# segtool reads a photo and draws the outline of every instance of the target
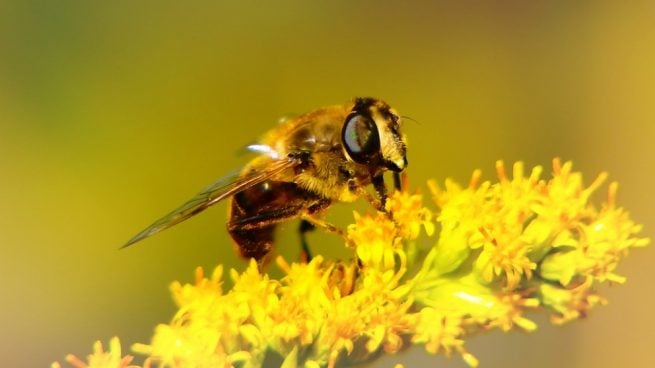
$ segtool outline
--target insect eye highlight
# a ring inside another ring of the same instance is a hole
[[[360,163],[366,163],[370,162],[371,158],[380,151],[380,140],[378,131],[375,122],[368,116],[360,114],[352,114],[347,119],[342,131],[342,140],[347,152],[354,161]]]

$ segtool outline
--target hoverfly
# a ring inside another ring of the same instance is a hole
[[[370,98],[357,98],[350,103],[322,108],[284,121],[264,135],[260,142],[247,147],[259,154],[237,174],[224,178],[210,185],[183,205],[156,221],[127,242],[125,247],[158,233],[191,217],[227,198],[231,198],[227,229],[243,257],[256,259],[261,265],[273,247],[273,233],[277,224],[295,218],[301,218],[300,230],[301,242],[305,255],[309,255],[304,233],[317,226],[334,231],[339,230],[317,217],[334,202],[350,202],[363,196],[379,209],[383,209],[387,194],[383,176],[385,171],[393,171],[396,187],[400,186],[399,174],[407,165],[405,137],[400,133],[401,118],[391,107],[381,100]],[[366,188],[371,183],[378,197],[369,194]]]

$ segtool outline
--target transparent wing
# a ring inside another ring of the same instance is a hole
[[[270,146],[266,144],[256,142],[250,144],[246,146],[244,150],[251,152],[259,153],[260,154],[265,155],[273,159],[279,159],[279,154],[275,149]]]
[[[249,187],[256,185],[298,164],[299,160],[292,158],[288,158],[283,160],[275,160],[268,163],[263,168],[255,169],[251,172],[243,175],[236,173],[222,178],[207,187],[181,206],[156,221],[148,227],[129,240],[122,248],[124,248],[173,226],[201,212],[222,200]]]

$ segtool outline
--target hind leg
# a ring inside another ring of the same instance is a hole
[[[266,263],[266,257],[273,248],[273,235],[276,225],[281,222],[319,211],[326,206],[324,199],[302,189],[294,183],[267,181],[249,188],[233,196],[230,208],[230,220],[227,225],[228,231],[238,247],[240,254],[245,258],[254,258],[262,265]],[[307,249],[306,241],[303,248]]]
[[[232,219],[227,225],[229,233],[236,244],[240,255],[246,259],[253,258],[262,266],[268,263],[268,256],[273,248],[274,236],[274,230],[278,223],[298,217],[303,210],[301,206],[290,206],[278,210],[263,212],[257,214],[253,216],[242,216],[242,214],[235,215],[235,210],[233,207]]]
[[[237,248],[241,256],[246,259],[253,258],[260,264],[266,264],[266,257],[271,251],[273,243],[273,234],[275,225],[270,225],[257,229],[245,229],[237,226],[233,227],[228,225],[228,231],[237,245]]]

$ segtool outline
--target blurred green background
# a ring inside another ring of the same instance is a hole
[[[142,228],[227,171],[246,162],[235,152],[274,124],[279,117],[349,100],[354,96],[377,96],[419,122],[407,122],[411,184],[423,187],[426,178],[467,180],[473,168],[482,168],[486,178],[493,178],[495,159],[549,165],[554,156],[573,160],[589,182],[603,169],[620,182],[619,200],[652,237],[655,224],[653,167],[655,134],[655,8],[654,2],[485,2],[317,2],[115,1],[109,2],[4,0],[0,5],[0,352],[3,367],[42,367],[70,352],[85,357],[94,340],[120,336],[124,346],[147,341],[156,323],[168,321],[174,310],[167,287],[172,280],[191,281],[195,266],[214,267],[218,262],[243,270],[224,228],[225,202],[184,224],[126,250],[116,249]],[[467,344],[485,366],[580,367],[643,366],[650,362],[655,335],[654,252],[651,248],[637,252],[623,263],[618,272],[628,276],[628,285],[603,289],[611,304],[593,311],[589,319],[557,329],[544,322],[536,334],[486,334],[472,338]],[[404,356],[381,360],[377,366],[389,367],[396,362],[463,368],[462,361],[426,356],[417,349]],[[318,252],[339,247],[337,239],[321,233],[311,235]],[[297,251],[293,229],[287,229],[280,251],[292,258]],[[336,206],[333,211],[347,222],[352,206]]]

